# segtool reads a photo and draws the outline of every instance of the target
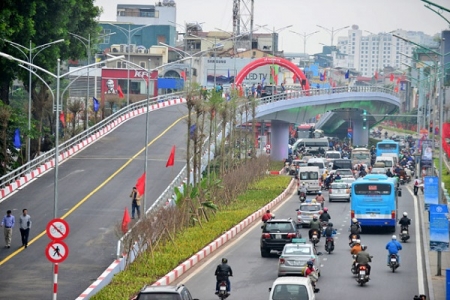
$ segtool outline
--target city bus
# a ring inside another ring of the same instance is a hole
[[[359,178],[352,183],[351,194],[351,218],[356,218],[360,222],[361,226],[371,226],[384,228],[388,228],[391,232],[395,232],[398,213],[398,197],[401,196],[401,192],[398,188],[398,183],[396,178],[390,178],[383,174],[369,174],[362,178]]]
[[[378,142],[376,148],[376,156],[382,156],[383,153],[393,153],[399,156],[400,152],[400,148],[399,143],[392,140],[385,140]]]
[[[364,164],[368,166],[370,166],[371,162],[371,155],[369,150],[365,148],[356,148],[352,150],[351,155],[351,160],[353,164]]]
[[[299,125],[298,125],[296,129],[296,136],[298,139],[305,138],[312,138],[311,133],[315,131],[314,130],[315,123],[304,123]]]

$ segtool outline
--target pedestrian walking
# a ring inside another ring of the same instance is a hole
[[[4,227],[4,232],[5,244],[6,242],[5,248],[10,248],[12,236],[12,230],[15,224],[15,219],[13,215],[11,214],[11,210],[8,210],[6,215],[3,217],[2,222],[0,226]]]
[[[140,218],[140,205],[141,195],[139,195],[139,193],[136,187],[133,187],[132,191],[130,195],[130,198],[132,198],[132,219],[135,219],[135,210],[137,213],[138,218]]]
[[[20,230],[22,242],[22,247],[23,245],[26,249],[28,245],[29,231],[30,233],[31,223],[31,218],[29,214],[28,216],[27,209],[23,209],[23,214],[20,216],[19,221]]]

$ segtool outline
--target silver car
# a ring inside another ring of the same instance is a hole
[[[300,205],[299,209],[296,209],[297,213],[297,225],[308,225],[308,227],[310,223],[313,219],[314,214],[318,217],[321,210],[321,204],[317,203],[305,202]],[[307,199],[306,201],[312,201],[308,199]]]
[[[320,277],[320,272],[319,268],[320,264],[320,260],[319,255],[323,254],[315,249],[312,244],[306,243],[306,239],[293,239],[293,243],[286,244],[279,258],[278,271],[278,276],[295,275],[299,275],[303,276],[303,272],[305,271],[307,263],[310,259],[314,262],[314,266],[317,272]]]
[[[350,186],[347,182],[341,181],[336,181],[331,184],[329,191],[329,201],[331,202],[334,200],[342,200],[350,202],[351,194],[350,189],[351,191]]]

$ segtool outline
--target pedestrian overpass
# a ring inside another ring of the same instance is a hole
[[[384,116],[396,112],[401,104],[399,93],[380,86],[360,86],[350,87],[346,86],[323,89],[291,90],[285,93],[257,99],[256,121],[271,122],[271,155],[274,160],[282,160],[286,158],[288,151],[289,127],[291,123],[302,123],[318,115],[322,116],[315,127],[323,129],[328,135],[344,130],[346,131],[350,124],[353,131],[353,144],[368,145],[369,126],[378,123]],[[365,109],[367,126],[363,130],[363,113]]]

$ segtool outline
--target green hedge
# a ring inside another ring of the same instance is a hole
[[[216,213],[215,217],[212,217],[209,222],[202,222],[203,228],[197,226],[188,228],[178,233],[175,238],[175,244],[169,241],[165,244],[158,247],[153,252],[154,258],[153,260],[150,250],[144,253],[124,271],[114,276],[112,282],[93,297],[90,299],[97,300],[128,299],[139,291],[144,285],[153,283],[176,267],[218,237],[281,194],[290,182],[291,177],[285,176],[267,176],[262,180],[254,184],[247,190],[245,194],[240,195],[233,203]]]

